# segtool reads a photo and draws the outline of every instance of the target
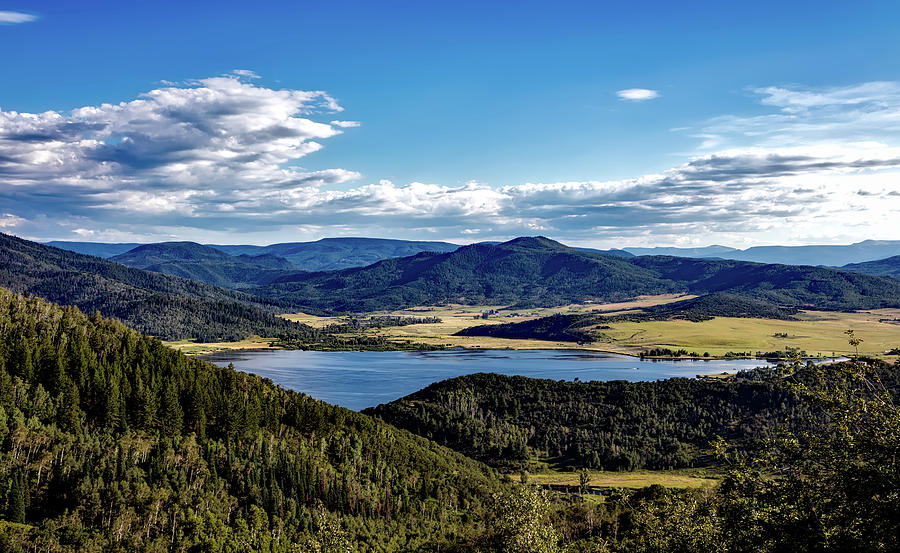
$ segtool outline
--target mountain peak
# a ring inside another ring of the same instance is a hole
[[[500,244],[498,246],[511,246],[531,248],[538,248],[569,249],[568,247],[561,243],[543,236],[537,236],[529,237],[519,237]]]

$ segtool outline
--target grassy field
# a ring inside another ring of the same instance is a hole
[[[508,339],[489,337],[477,337],[453,336],[458,331],[475,325],[519,322],[560,313],[624,313],[642,307],[661,304],[688,298],[692,296],[661,295],[640,297],[630,302],[610,303],[606,304],[596,303],[576,304],[551,308],[513,309],[500,305],[483,305],[477,306],[465,305],[427,306],[395,311],[386,311],[367,314],[413,317],[437,317],[441,319],[440,323],[423,324],[370,330],[370,334],[385,336],[389,338],[436,345],[446,345],[476,349],[584,349],[609,352],[632,353],[637,349],[613,343],[596,343],[585,345],[566,342]],[[319,317],[302,313],[282,315],[288,319],[320,328],[332,323],[341,321],[342,317]],[[487,319],[480,318],[483,313],[490,313]]]
[[[625,472],[590,471],[589,488],[629,488],[634,489],[646,487],[655,484],[671,488],[694,488],[715,486],[720,480],[716,474],[703,469],[683,469],[668,471],[655,471],[645,470]],[[550,471],[528,474],[528,481],[539,485],[552,486],[569,486],[575,488],[579,487],[579,472]]]
[[[251,336],[243,340],[234,342],[197,343],[186,340],[163,342],[168,346],[181,351],[187,354],[196,355],[203,355],[219,351],[232,350],[261,349],[267,349],[274,340],[270,338],[264,338],[256,336]]]
[[[900,324],[880,320],[900,317],[900,310],[876,310],[867,312],[846,313],[836,312],[802,312],[796,321],[742,318],[717,318],[704,322],[677,321],[626,322],[610,324],[612,328],[604,331],[614,343],[627,348],[664,347],[721,355],[729,351],[775,351],[793,347],[806,351],[810,355],[846,355],[854,352],[848,344],[844,331],[852,328],[863,341],[858,352],[868,355],[881,355],[886,350],[900,346]],[[774,335],[787,334],[786,338]]]

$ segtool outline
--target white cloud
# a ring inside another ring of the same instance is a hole
[[[636,88],[626,89],[617,91],[617,95],[620,99],[630,101],[644,101],[658,98],[661,95],[655,90]]]
[[[172,198],[234,196],[243,190],[261,193],[343,182],[359,177],[355,172],[338,169],[309,172],[293,164],[296,160],[323,147],[320,141],[342,132],[338,127],[311,119],[312,115],[341,109],[335,100],[323,92],[268,89],[240,81],[235,77],[216,77],[198,81],[194,86],[170,86],[149,91],[134,101],[83,107],[67,112],[22,113],[0,110],[0,178],[23,193],[40,190],[52,197],[64,197],[82,207],[116,207],[115,198],[121,198],[120,207],[149,205],[153,211],[183,209],[185,204]]]
[[[25,222],[25,219],[22,218],[10,213],[2,213],[0,216],[0,228],[5,229],[10,229],[18,226]]]
[[[236,76],[245,78],[250,79],[260,79],[260,76],[252,70],[242,69],[237,69],[232,71],[232,74]]]
[[[335,120],[331,121],[332,125],[342,128],[353,128],[358,127],[362,124],[357,121],[348,121]]]
[[[35,15],[21,12],[11,11],[0,11],[0,24],[15,24],[35,21],[38,18]]]

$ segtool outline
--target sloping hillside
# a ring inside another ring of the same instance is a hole
[[[275,307],[264,299],[186,279],[140,270],[99,258],[79,254],[0,234],[0,286],[13,290],[39,296],[61,305],[75,305],[88,314],[98,311],[105,316],[115,317],[137,330],[166,339],[195,339],[205,341],[242,338],[251,333],[266,336],[302,337],[312,329],[274,316]]]
[[[492,493],[500,488],[497,478],[482,464],[372,418],[277,387],[267,380],[190,358],[117,323],[0,290],[0,436],[0,544],[2,551],[28,550],[69,551],[335,551],[343,539],[361,553],[447,550],[449,544],[465,540],[486,516]]]
[[[848,264],[840,267],[842,270],[872,275],[896,278],[900,278],[900,254],[884,259],[860,263]]]

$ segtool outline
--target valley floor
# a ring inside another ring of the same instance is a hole
[[[456,332],[475,325],[519,322],[560,313],[599,313],[610,316],[634,313],[641,308],[687,299],[693,296],[644,296],[632,302],[605,304],[578,304],[552,308],[532,309],[514,309],[504,306],[429,306],[376,314],[400,316],[439,317],[443,322],[368,330],[374,335],[381,335],[394,339],[437,345],[445,344],[456,347],[491,349],[580,349],[638,355],[643,349],[656,348],[684,349],[701,354],[707,352],[714,357],[724,356],[728,352],[768,352],[785,350],[789,347],[805,350],[809,356],[839,356],[854,353],[847,343],[844,331],[852,327],[863,341],[858,353],[873,356],[884,356],[885,352],[900,346],[900,309],[886,309],[856,312],[803,311],[796,321],[750,318],[719,317],[703,322],[680,320],[640,322],[609,322],[611,328],[601,330],[607,339],[587,344],[527,339],[511,339],[477,336],[454,336]],[[284,315],[288,319],[318,327],[341,321],[341,317],[321,317],[299,313]],[[483,313],[488,313],[488,319],[480,318]]]
[[[900,309],[885,309],[854,312],[802,311],[794,321],[756,318],[717,317],[711,320],[699,322],[680,320],[635,322],[627,321],[612,321],[602,330],[603,340],[585,344],[531,339],[512,339],[482,336],[456,336],[455,332],[477,325],[521,322],[555,314],[598,313],[609,317],[639,312],[641,308],[687,299],[693,296],[662,295],[642,297],[630,302],[602,304],[588,303],[549,308],[519,309],[496,305],[470,306],[461,305],[427,306],[395,311],[368,313],[362,316],[385,315],[404,317],[438,317],[442,322],[367,329],[363,333],[368,336],[382,336],[392,341],[475,349],[575,349],[635,355],[652,348],[684,349],[702,355],[708,352],[710,357],[722,357],[731,352],[773,352],[794,348],[805,351],[811,357],[839,356],[853,353],[843,332],[851,327],[863,341],[858,353],[883,358],[887,352],[900,346]],[[250,337],[238,342],[199,343],[185,341],[169,342],[166,344],[187,353],[200,355],[225,350],[273,348],[274,338]],[[325,317],[299,313],[282,315],[287,319],[319,328],[345,321],[345,317]]]

